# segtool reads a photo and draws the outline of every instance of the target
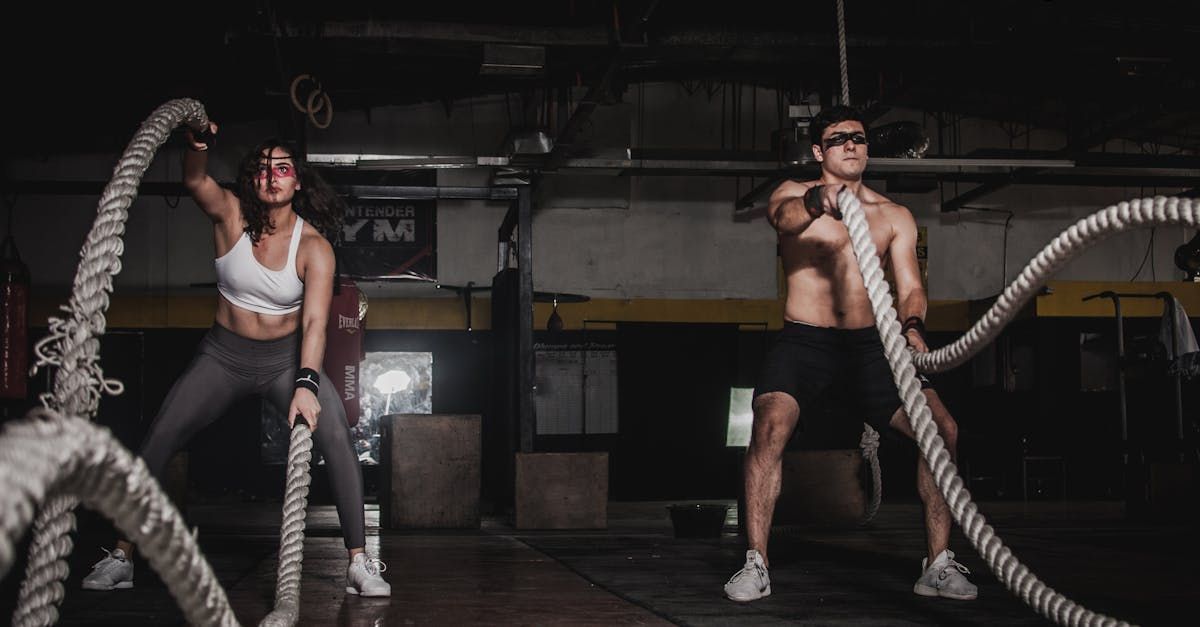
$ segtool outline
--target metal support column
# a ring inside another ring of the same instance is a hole
[[[520,442],[520,452],[533,452],[536,421],[534,405],[533,299],[532,256],[532,203],[530,186],[521,186],[518,191],[517,232],[517,249],[519,278],[518,344],[518,418]]]

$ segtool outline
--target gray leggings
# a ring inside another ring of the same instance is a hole
[[[201,342],[197,355],[170,391],[149,430],[140,452],[151,473],[159,480],[170,458],[199,431],[219,418],[238,400],[250,394],[259,393],[286,416],[293,396],[299,349],[299,334],[267,341],[245,338],[215,323]],[[359,548],[365,546],[363,492],[361,472],[353,446],[342,402],[326,374],[322,371],[318,398],[321,408],[317,429],[313,433],[315,444],[325,461],[346,547]]]

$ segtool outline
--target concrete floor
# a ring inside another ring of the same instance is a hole
[[[844,625],[1048,625],[1003,588],[957,532],[952,545],[980,588],[980,599],[970,602],[922,598],[911,593],[923,551],[923,533],[917,504],[886,504],[872,525],[864,529],[779,528],[771,541],[773,596],[745,606],[722,599],[721,585],[741,564],[745,546],[730,526],[720,539],[675,539],[663,503],[611,504],[608,530],[598,531],[519,532],[498,521],[487,521],[480,531],[379,532],[377,509],[368,511],[368,546],[388,564],[386,576],[394,588],[391,599],[363,599],[343,593],[345,556],[332,507],[311,507],[304,565],[301,625]],[[1092,610],[1144,625],[1196,624],[1196,606],[1200,599],[1200,575],[1195,567],[1200,550],[1195,521],[1130,521],[1117,503],[1006,502],[980,506],[1003,538],[1044,582]],[[200,542],[243,624],[254,624],[271,609],[275,572],[277,503],[191,507],[188,520],[200,528]],[[110,542],[105,523],[83,513],[59,625],[181,625],[182,617],[160,580],[141,561],[133,591],[82,592],[78,581]],[[3,608],[9,617],[13,577],[4,582]]]

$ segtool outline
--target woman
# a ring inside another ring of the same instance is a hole
[[[366,596],[390,596],[390,585],[379,575],[386,567],[365,555],[363,492],[361,475],[341,400],[321,370],[325,349],[325,331],[332,293],[335,258],[328,238],[339,228],[343,207],[329,186],[287,144],[270,139],[245,156],[239,168],[236,193],[222,188],[206,171],[208,146],[187,130],[188,151],[185,159],[184,182],[198,205],[213,222],[219,298],[215,323],[202,341],[196,357],[170,391],[139,452],[154,476],[160,480],[169,458],[197,432],[224,414],[235,401],[254,392],[263,395],[288,417],[289,427],[299,415],[311,426],[316,446],[326,461],[349,559],[346,592]],[[107,590],[132,587],[132,545],[124,540],[84,578],[84,589]]]

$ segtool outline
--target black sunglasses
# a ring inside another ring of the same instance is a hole
[[[858,145],[867,145],[867,138],[864,133],[858,132],[839,132],[831,135],[823,141],[823,149],[828,149],[835,146],[840,146],[848,142],[848,141]]]

